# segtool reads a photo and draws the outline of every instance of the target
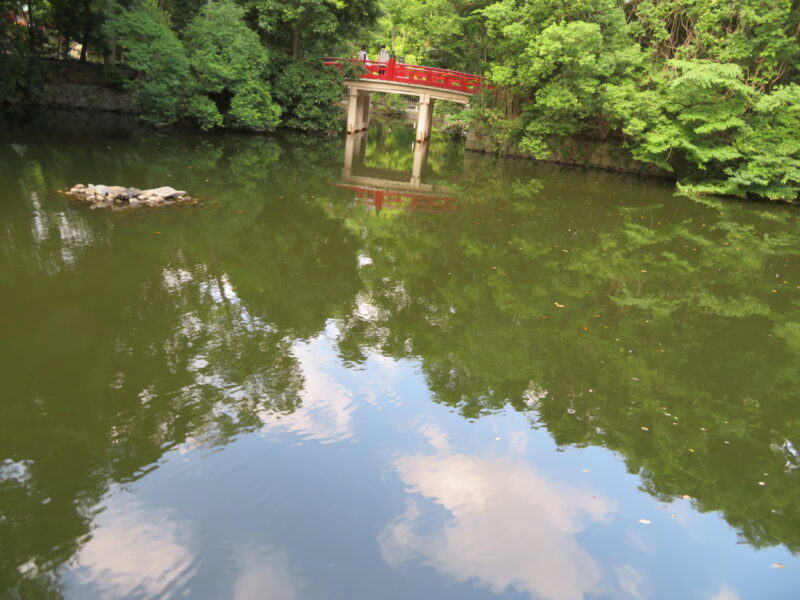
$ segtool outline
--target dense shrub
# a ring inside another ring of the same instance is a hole
[[[800,14],[797,1],[773,0],[679,0],[581,0],[488,0],[477,5],[453,0],[418,3],[386,0],[380,41],[391,42],[400,54],[409,52],[436,66],[485,73],[495,86],[493,97],[464,114],[489,126],[501,142],[514,142],[537,158],[548,158],[564,136],[621,136],[635,158],[658,165],[673,172],[685,190],[790,199],[797,199],[800,130],[797,126],[800,78]]]
[[[185,45],[191,67],[200,89],[206,94],[217,100],[217,107],[226,125],[258,130],[271,128],[279,124],[280,108],[273,102],[268,84],[265,79],[269,58],[256,33],[248,28],[244,22],[244,11],[228,0],[207,4],[184,31]]]
[[[275,98],[286,111],[283,120],[284,126],[305,130],[336,131],[342,128],[341,110],[335,103],[341,99],[344,92],[342,83],[345,75],[333,68],[323,66],[321,62],[316,60],[304,60],[287,64],[276,77],[274,85]]]
[[[149,12],[142,10],[124,12],[115,21],[113,27],[119,43],[125,50],[125,57],[129,65],[139,72],[139,76],[129,84],[133,89],[132,98],[143,120],[156,125],[169,124],[192,112],[197,102],[195,96],[195,82],[182,44],[173,31],[165,25],[156,21]],[[207,126],[210,120],[200,121]]]

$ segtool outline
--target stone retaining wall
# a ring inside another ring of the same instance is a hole
[[[635,160],[619,140],[602,140],[569,136],[556,142],[551,157],[543,162],[547,162],[608,170],[623,173],[671,178],[670,174],[657,166]],[[531,159],[532,157],[519,149],[517,145],[512,143],[499,143],[490,132],[477,128],[472,128],[468,133],[465,148],[468,150]]]
[[[37,105],[52,107],[134,114],[136,111],[132,105],[130,91],[109,85],[104,74],[102,64],[84,64],[61,61],[42,61],[46,75],[44,84],[37,87],[32,101]],[[118,67],[121,80],[135,76],[132,70]]]

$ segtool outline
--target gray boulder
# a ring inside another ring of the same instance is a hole
[[[155,196],[162,198],[169,198],[186,195],[186,191],[180,191],[168,186],[164,186],[159,188],[144,190],[142,191],[142,195]]]

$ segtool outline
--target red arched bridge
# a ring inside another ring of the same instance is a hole
[[[323,64],[341,69],[344,65],[351,64],[355,65],[356,78],[344,81],[350,92],[348,107],[347,132],[351,134],[368,128],[369,120],[370,94],[374,92],[395,93],[420,97],[417,129],[417,141],[422,142],[430,136],[433,108],[436,99],[466,104],[472,96],[486,87],[481,76],[444,69],[399,63],[392,59],[386,62],[339,58],[323,58]]]
[[[483,80],[481,76],[445,69],[400,63],[393,59],[386,62],[339,58],[323,58],[324,65],[340,67],[345,64],[352,64],[362,68],[362,72],[358,76],[358,80],[389,82],[444,90],[471,95],[480,91],[483,85]]]

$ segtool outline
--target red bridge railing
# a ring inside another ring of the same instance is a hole
[[[399,63],[392,59],[386,62],[341,58],[323,58],[324,65],[340,67],[348,63],[362,66],[364,71],[358,75],[359,79],[395,82],[438,88],[472,94],[479,92],[484,85],[482,76],[469,74],[451,70]]]

